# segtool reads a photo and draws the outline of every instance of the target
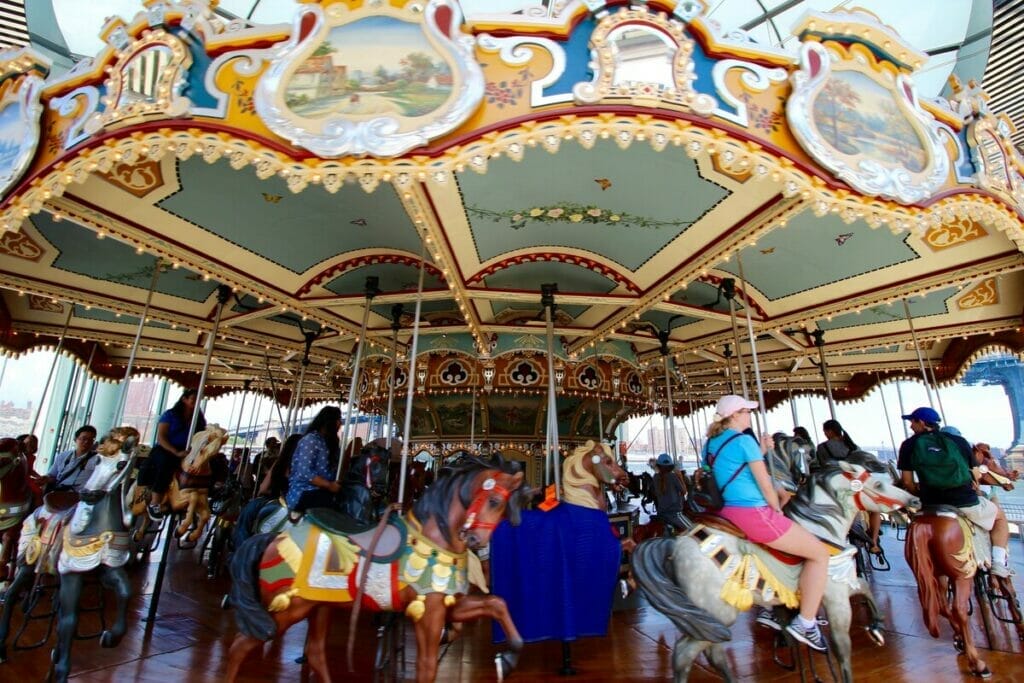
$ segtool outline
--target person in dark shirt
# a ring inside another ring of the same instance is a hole
[[[157,520],[163,517],[163,505],[174,474],[181,469],[182,459],[187,455],[189,446],[188,439],[194,411],[199,410],[195,433],[206,429],[206,419],[196,404],[198,393],[196,389],[187,389],[175,405],[161,415],[157,428],[156,441],[147,460],[146,467],[139,477],[139,483],[150,487],[151,497],[148,512],[151,518]]]
[[[658,456],[656,462],[657,472],[653,475],[652,492],[659,518],[667,525],[679,531],[685,531],[692,526],[682,514],[683,506],[686,495],[686,487],[680,475],[675,468],[675,464],[669,454],[663,453]]]
[[[939,432],[940,415],[931,407],[920,407],[902,418],[910,421],[910,428],[915,434],[904,441],[900,447],[897,466],[901,473],[902,483],[907,490],[918,495],[924,505],[946,504],[959,508],[960,512],[974,524],[990,532],[992,547],[992,573],[999,576],[1009,576],[1013,573],[1009,566],[1008,546],[1009,542],[1009,526],[1002,510],[984,497],[979,497],[973,485],[973,479],[962,485],[944,489],[934,488],[916,482],[914,478],[915,469],[913,459],[916,440],[927,434],[936,433],[942,438],[952,440],[957,446],[969,469],[976,465],[970,444],[959,435]]]

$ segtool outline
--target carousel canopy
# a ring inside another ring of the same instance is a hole
[[[463,431],[470,392],[502,408],[478,419],[519,422],[505,433],[540,433],[548,380],[546,314],[553,320],[555,377],[566,430],[577,432],[600,400],[603,425],[664,406],[666,365],[677,413],[741,385],[754,394],[754,352],[769,404],[828,383],[838,399],[856,398],[882,379],[924,372],[949,382],[986,348],[1024,349],[1023,160],[1012,144],[1017,130],[973,79],[984,73],[991,16],[967,1],[938,16],[902,5],[825,15],[815,3],[775,2],[754,13],[751,3],[654,2],[568,2],[522,10],[516,2],[312,2],[299,4],[149,0],[100,26],[90,57],[64,72],[39,52],[4,53],[0,120],[2,344],[12,352],[57,342],[102,377],[121,378],[141,317],[145,317],[135,367],[194,384],[221,304],[209,382],[214,393],[250,386],[286,397],[306,365],[304,395],[313,400],[346,396],[363,319],[368,323],[359,394],[363,407],[384,408],[390,377],[400,389],[410,378],[391,370],[391,354],[407,359],[419,299],[419,404],[432,416],[423,433]],[[53,2],[48,42],[77,54],[65,17],[93,4]]]

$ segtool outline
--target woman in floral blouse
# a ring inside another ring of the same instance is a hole
[[[336,463],[340,453],[338,432],[341,425],[341,412],[338,407],[329,406],[322,409],[313,420],[296,448],[292,461],[286,501],[290,510],[301,512],[314,507],[333,507],[336,494],[340,491],[340,483],[336,480],[332,463]]]

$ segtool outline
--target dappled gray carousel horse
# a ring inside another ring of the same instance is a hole
[[[797,607],[796,588],[800,567],[785,564],[764,548],[711,525],[708,519],[689,532],[672,539],[651,539],[638,545],[631,560],[634,577],[652,605],[668,617],[682,633],[673,649],[673,666],[677,683],[687,680],[693,661],[707,648],[710,662],[728,680],[733,680],[722,643],[731,638],[730,629],[740,613],[755,604],[770,606],[781,604]],[[901,507],[919,507],[919,499],[896,487],[889,476],[870,472],[856,464],[840,463],[812,474],[785,509],[785,514],[833,547],[843,547],[856,514],[864,510],[884,512]],[[831,626],[830,633],[845,683],[852,681],[849,629],[851,618],[850,596],[860,590],[861,582],[856,575],[852,548],[832,558],[823,604]]]
[[[124,567],[129,558],[129,534],[131,514],[125,510],[126,483],[139,437],[138,431],[130,427],[114,428],[98,448],[95,469],[83,488],[78,503],[64,505],[55,497],[26,520],[19,544],[18,570],[5,600],[0,629],[0,662],[6,658],[6,641],[10,626],[12,609],[20,592],[29,586],[36,572],[57,572],[60,578],[59,593],[60,612],[57,643],[52,656],[56,680],[67,681],[70,670],[70,652],[77,625],[83,574],[98,568],[102,585],[114,591],[117,599],[117,614],[114,624],[100,636],[102,647],[116,647],[126,631],[126,611],[131,589]]]

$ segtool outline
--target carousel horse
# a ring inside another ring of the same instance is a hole
[[[214,487],[210,493],[210,507],[214,522],[208,535],[206,545],[209,549],[207,578],[214,578],[220,574],[226,558],[231,549],[230,544],[235,526],[239,518],[242,507],[243,492],[241,483],[237,478],[229,477],[223,485]]]
[[[631,497],[640,499],[640,505],[644,512],[647,513],[647,505],[653,502],[653,477],[650,472],[643,472],[640,474],[635,474],[627,470],[628,480],[627,489],[630,496]]]
[[[673,539],[661,538],[639,543],[630,560],[635,579],[652,605],[673,622],[681,634],[673,649],[673,667],[677,683],[687,680],[694,660],[706,649],[712,666],[729,681],[733,679],[722,643],[731,638],[731,627],[740,613],[755,604],[766,606],[782,604],[794,609],[798,604],[796,588],[801,566],[784,560],[765,547],[745,540],[741,532],[720,517],[706,515],[695,518],[698,523],[692,530]],[[886,511],[904,506],[919,507],[919,499],[896,487],[889,476],[869,472],[856,464],[841,462],[814,472],[783,512],[833,548],[842,548],[854,518],[862,510]],[[850,595],[860,588],[855,569],[852,549],[846,549],[831,559],[823,604],[831,628],[830,633],[844,683],[853,681],[849,632],[851,618]]]
[[[406,481],[403,501],[398,501],[400,476],[400,460],[392,458],[389,473],[389,500],[393,502],[401,502],[403,509],[409,509],[432,481],[432,472],[428,470],[425,462],[410,459],[407,464]]]
[[[12,438],[2,438],[0,442],[0,583],[5,585],[14,579],[16,567],[16,550],[23,520],[31,511],[33,500],[33,493],[30,486],[29,471],[27,461],[16,440]]]
[[[441,635],[445,622],[463,622],[484,617],[499,620],[511,635],[511,650],[495,657],[500,681],[517,663],[522,644],[503,600],[491,595],[469,595],[471,582],[487,591],[475,551],[488,543],[494,529],[506,514],[518,524],[520,507],[527,498],[522,473],[510,474],[501,459],[491,462],[466,458],[459,466],[443,468],[437,479],[406,516],[390,515],[372,529],[337,527],[351,521],[329,510],[313,509],[300,522],[278,535],[264,534],[251,537],[236,550],[230,566],[233,581],[231,596],[239,631],[230,648],[226,679],[235,681],[244,658],[261,643],[282,636],[290,626],[309,617],[306,656],[319,681],[330,682],[325,642],[333,606],[351,606],[350,639],[360,606],[382,611],[402,611],[414,622],[417,648],[417,680],[421,683],[435,680]]]
[[[607,631],[615,588],[618,582],[623,546],[609,521],[606,488],[621,488],[629,481],[626,473],[615,460],[609,446],[589,440],[564,459],[561,502],[555,502],[552,495],[536,510],[524,511],[518,528],[503,523],[495,532],[490,549],[490,566],[493,592],[505,598],[513,620],[526,643],[548,640],[570,641],[582,636],[604,635]],[[498,630],[496,624],[495,637],[500,641],[510,634]],[[629,546],[631,539],[620,539]]]
[[[352,460],[349,468],[342,479],[341,488],[338,498],[340,502],[339,510],[361,525],[367,525],[377,522],[387,502],[389,464],[392,453],[382,445],[371,443],[363,447],[357,456]]]
[[[227,438],[227,432],[216,424],[211,424],[204,430],[194,435],[187,456],[183,459],[182,468],[171,481],[167,499],[172,511],[182,513],[182,519],[175,531],[177,536],[186,537],[189,542],[196,543],[200,538],[211,515],[209,504],[209,489],[216,482],[225,480],[227,476],[225,464],[219,456],[220,449]],[[138,518],[134,534],[137,541],[142,541],[150,520],[146,512],[146,506],[150,498],[149,489],[133,484],[129,494],[132,512]]]
[[[78,611],[84,573],[99,569],[101,585],[115,591],[117,606],[115,623],[99,637],[102,647],[116,647],[125,633],[127,605],[132,590],[124,566],[130,556],[129,543],[131,513],[124,509],[126,480],[131,470],[139,434],[133,427],[120,427],[112,430],[97,449],[95,469],[79,494],[68,492],[53,492],[44,497],[44,505],[25,522],[19,546],[18,572],[5,600],[0,627],[0,661],[6,660],[6,641],[9,631],[13,607],[22,591],[29,586],[37,573],[57,573],[59,577],[59,617],[56,643],[52,656],[56,681],[66,681],[70,670],[70,655],[78,620]]]

